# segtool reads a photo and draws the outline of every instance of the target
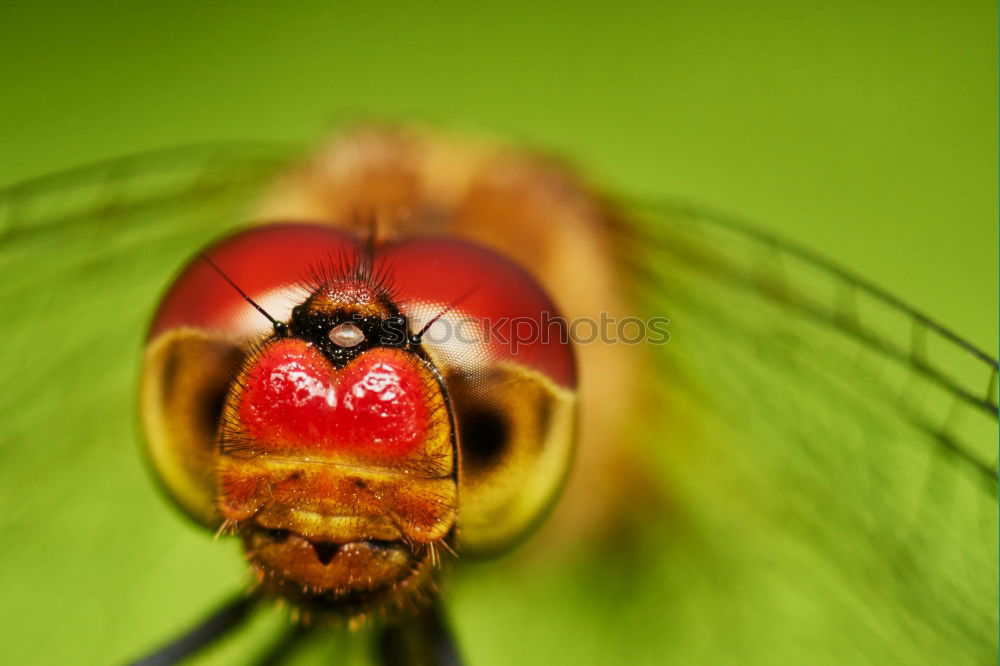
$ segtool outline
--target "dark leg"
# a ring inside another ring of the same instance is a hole
[[[280,666],[286,662],[302,644],[314,627],[298,624],[294,624],[286,629],[282,635],[254,662],[255,666]]]
[[[242,625],[259,599],[259,595],[242,594],[229,601],[203,621],[179,637],[148,655],[131,662],[132,666],[168,666],[179,663]]]
[[[384,628],[378,640],[379,655],[384,666],[461,666],[462,662],[456,645],[443,615],[440,600],[435,601],[415,615],[388,625]]]

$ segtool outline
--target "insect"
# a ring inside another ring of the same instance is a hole
[[[491,147],[468,149],[418,132],[375,130],[351,134],[297,167],[263,150],[181,151],[127,160],[6,191],[5,303],[41,277],[29,267],[44,264],[47,282],[61,285],[27,302],[20,315],[33,326],[13,329],[3,363],[19,392],[54,398],[5,412],[8,441],[32,443],[3,448],[7,546],[5,583],[20,617],[10,619],[12,658],[31,661],[41,645],[52,600],[74,600],[64,612],[73,655],[52,646],[51,661],[118,661],[147,653],[247,581],[240,540],[213,541],[175,518],[159,503],[134,455],[135,429],[125,420],[136,378],[163,377],[137,358],[146,322],[169,277],[195,253],[212,248],[188,267],[173,295],[202,295],[244,307],[243,325],[271,342],[216,346],[234,357],[243,392],[254,385],[252,369],[302,350],[273,323],[295,327],[293,312],[331,280],[301,280],[313,257],[281,279],[282,294],[258,294],[251,272],[227,262],[226,250],[243,238],[266,254],[268,232],[319,234],[324,240],[295,245],[321,249],[332,282],[354,275],[359,256],[372,277],[380,255],[364,247],[404,247],[416,237],[458,238],[529,275],[568,321],[670,318],[667,344],[577,340],[581,445],[564,496],[537,535],[500,562],[469,563],[476,548],[441,542],[459,553],[441,593],[461,652],[469,662],[576,662],[843,663],[980,663],[996,656],[996,362],[948,330],[822,258],[729,220],[694,210],[607,201],[550,161]],[[227,639],[208,657],[244,663],[281,650],[290,659],[368,660],[371,628],[288,634],[288,615],[258,608],[249,628]],[[465,314],[490,286],[467,277],[431,298],[417,297],[422,324],[406,322],[399,345],[406,347],[432,318]],[[434,395],[441,351],[380,346],[394,365],[415,354],[425,395]],[[241,390],[204,380],[199,418],[240,410]],[[201,489],[185,493],[157,461],[166,489],[204,523],[217,526]],[[389,263],[398,280],[416,285],[433,254],[417,252]],[[348,350],[360,333],[328,318],[317,343]],[[242,437],[220,437],[221,450],[241,465],[265,457]],[[153,324],[150,347],[191,320],[169,320],[162,309]],[[290,223],[227,235],[250,220]],[[448,393],[480,405],[481,393],[447,389]],[[111,255],[101,242],[111,232],[122,241]],[[337,221],[320,231],[291,222]],[[326,360],[315,376],[337,377]],[[309,556],[329,556],[320,540]],[[274,321],[252,308],[242,290]]]
[[[340,610],[353,617],[424,594],[431,570],[458,535],[463,552],[497,551],[517,539],[552,503],[569,466],[575,422],[575,363],[567,334],[547,344],[528,340],[519,351],[503,343],[512,333],[504,320],[537,323],[555,308],[525,272],[485,248],[444,238],[425,238],[361,251],[345,234],[315,225],[285,224],[251,230],[219,243],[177,280],[154,319],[143,377],[143,408],[151,456],[172,496],[191,515],[214,530],[240,532],[264,585],[307,608]],[[337,264],[314,264],[304,298],[291,296],[282,310],[259,306],[324,254],[343,257]],[[257,326],[245,335],[247,309],[259,309],[268,330],[263,341]],[[485,327],[491,316],[502,325]],[[424,325],[413,322],[427,311]],[[511,474],[518,484],[503,482]]]

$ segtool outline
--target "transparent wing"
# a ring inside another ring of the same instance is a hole
[[[676,206],[634,206],[631,223],[618,230],[618,250],[644,315],[669,317],[670,341],[647,349],[647,386],[635,432],[664,494],[652,509],[637,507],[634,526],[624,522],[605,548],[533,579],[524,573],[514,585],[534,614],[545,615],[548,623],[518,640],[513,648],[541,663],[880,664],[983,664],[997,660],[997,362],[937,323],[819,257],[732,221]],[[545,601],[573,578],[582,590],[563,593],[556,605]],[[510,642],[495,641],[474,656],[511,648]],[[482,615],[465,630],[487,634]],[[551,642],[546,630],[565,639]]]
[[[661,209],[644,212],[642,226],[627,235],[627,251],[645,307],[671,317],[672,340],[657,352],[665,402],[690,411],[692,435],[687,443],[667,434],[655,442],[689,527],[704,549],[698,560],[715,561],[700,599],[715,615],[715,642],[727,643],[734,659],[789,663],[981,663],[997,659],[997,362],[944,327],[816,255],[719,216]]]
[[[714,217],[662,206],[638,210],[615,244],[646,315],[670,317],[670,343],[649,349],[647,385],[631,436],[641,441],[659,495],[624,520],[606,545],[524,565],[521,559],[470,565],[450,591],[452,619],[470,663],[980,663],[997,660],[997,363],[944,329],[864,283],[792,247]],[[151,487],[139,450],[135,389],[145,327],[160,294],[178,267],[208,240],[245,221],[250,206],[284,161],[280,150],[226,147],[184,149],[118,160],[9,188],[0,193],[0,304],[12,322],[0,351],[5,400],[0,401],[0,590],[0,619],[7,628],[4,654],[11,662],[109,663],[143,653],[185,628],[247,580],[235,540],[214,541],[183,521]],[[277,613],[261,612],[249,629],[207,657],[217,663],[244,663],[281,638],[284,620]],[[369,656],[365,639],[313,637],[296,662],[326,651],[330,663],[364,662]]]
[[[152,486],[139,445],[136,386],[146,327],[163,290],[179,267],[206,242],[245,220],[250,207],[284,161],[283,148],[226,145],[184,148],[114,160],[6,188],[0,194],[0,309],[7,318],[0,360],[4,399],[0,403],[0,546],[0,587],[5,591],[0,613],[5,630],[4,659],[14,663],[122,663],[170,638],[248,581],[236,543],[216,543],[177,517]]]

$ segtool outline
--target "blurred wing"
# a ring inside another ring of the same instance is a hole
[[[635,537],[527,569],[513,561],[472,565],[451,592],[459,639],[471,663],[979,663],[997,660],[996,362],[871,287],[783,244],[717,220],[657,207],[639,212],[617,245],[647,314],[671,318],[669,344],[650,348],[649,385],[633,435],[643,441],[663,496],[655,516],[638,511]],[[284,160],[270,149],[192,148],[122,159],[0,191],[0,305],[12,322],[0,351],[5,400],[0,401],[0,579],[4,656],[13,663],[109,663],[142,653],[181,631],[247,580],[238,542],[213,542],[184,521],[154,491],[139,454],[135,393],[145,327],[162,291],[178,267],[209,240],[240,224]],[[281,637],[283,617],[261,612],[252,627],[208,656],[218,663],[242,662]],[[312,647],[343,664],[366,660],[366,640],[321,638]]]
[[[645,317],[669,317],[669,342],[645,347],[645,390],[628,409],[639,413],[631,433],[646,456],[623,484],[636,508],[610,531],[604,546],[560,558],[548,552],[530,568],[514,557],[498,573],[481,566],[457,587],[452,608],[471,663],[526,663],[773,664],[986,664],[997,660],[997,363],[953,334],[866,283],[808,253],[727,220],[667,206],[635,207],[617,233],[615,246]],[[649,497],[646,475],[656,480],[656,497]]]
[[[227,145],[183,148],[110,161],[10,187],[0,193],[0,309],[8,320],[0,353],[4,398],[0,403],[0,574],[4,659],[13,663],[116,663],[138,655],[173,636],[247,582],[237,543],[217,543],[184,522],[156,492],[143,464],[136,421],[138,366],[151,313],[172,276],[195,251],[233,226],[245,222],[251,206],[284,162],[281,149]]]
[[[622,258],[633,269],[637,295],[647,314],[670,317],[670,342],[652,351],[660,404],[667,421],[647,440],[665,473],[674,511],[664,527],[664,586],[660,591],[664,630],[672,634],[668,651],[698,662],[779,663],[994,663],[997,658],[997,361],[884,292],[815,255],[733,221],[695,211],[654,207],[636,210],[635,226],[622,234]]]

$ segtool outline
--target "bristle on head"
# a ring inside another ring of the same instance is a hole
[[[312,293],[325,292],[331,297],[342,296],[342,300],[362,303],[394,300],[396,289],[391,268],[384,260],[375,258],[374,253],[375,248],[371,244],[343,250],[334,255],[329,256],[308,268],[306,275],[302,282],[303,286]]]

